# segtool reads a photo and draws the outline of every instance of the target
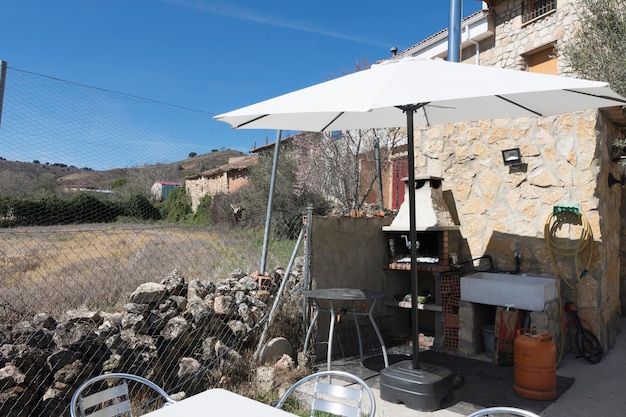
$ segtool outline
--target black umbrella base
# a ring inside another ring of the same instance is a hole
[[[452,399],[454,390],[453,373],[448,369],[435,365],[419,363],[419,369],[414,369],[412,360],[407,360],[390,365],[380,371],[380,391],[381,399],[394,403],[401,403],[412,409],[422,411],[431,411],[441,408],[441,404]]]

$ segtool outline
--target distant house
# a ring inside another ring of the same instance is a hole
[[[237,191],[248,182],[249,167],[255,164],[257,160],[257,155],[245,156],[230,159],[229,163],[221,166],[186,178],[185,183],[186,192],[190,196],[192,209],[195,212],[202,198],[206,195],[214,196],[218,194],[229,194]]]
[[[264,145],[258,146],[257,148],[256,143],[254,148],[250,150],[250,153],[255,154],[260,154],[271,151],[273,150],[276,144],[276,142],[269,142]],[[294,137],[297,136],[296,134],[295,136],[291,136],[280,140],[281,147],[284,145],[290,145],[293,141]]]
[[[159,180],[154,183],[151,188],[151,199],[155,202],[160,202],[166,200],[169,195],[171,191],[177,188],[182,187],[182,182],[164,181]]]

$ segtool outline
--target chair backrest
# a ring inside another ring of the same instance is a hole
[[[479,410],[466,417],[478,417],[493,416],[504,415],[508,416],[512,415],[514,416],[529,417],[541,417],[536,414],[532,412],[518,408],[512,407],[492,407]]]
[[[276,405],[277,408],[282,408],[286,399],[298,388],[309,381],[314,381],[311,405],[311,416],[314,416],[316,411],[329,413],[335,415],[347,417],[361,417],[361,410],[364,392],[369,400],[369,416],[374,417],[376,409],[375,399],[372,392],[368,386],[363,380],[352,374],[341,371],[330,371],[324,371],[312,374],[301,379],[292,385],[281,398]],[[345,385],[346,381],[350,384]]]
[[[70,411],[71,417],[107,417],[132,416],[128,385],[129,380],[138,382],[153,390],[162,398],[164,405],[172,404],[176,402],[160,387],[151,381],[137,375],[122,373],[112,373],[97,376],[89,379],[82,384],[73,394],[70,404]],[[90,388],[101,387],[104,380],[109,381],[117,381],[116,385],[109,385],[97,392],[93,392]]]

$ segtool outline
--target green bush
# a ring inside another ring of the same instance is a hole
[[[199,225],[209,225],[211,222],[211,211],[212,201],[211,197],[208,193],[207,195],[203,196],[199,203],[198,207],[195,213],[193,213],[193,223]]]
[[[118,178],[111,183],[111,187],[109,187],[113,190],[114,189],[120,188],[124,186],[128,183],[128,180],[125,178]]]
[[[122,202],[122,215],[143,220],[160,220],[162,217],[160,211],[152,205],[146,196],[139,194],[134,194],[129,196],[126,200]]]
[[[119,209],[114,204],[103,202],[93,195],[82,193],[74,195],[68,200],[54,196],[50,196],[37,200],[15,199],[4,198],[0,207],[2,220],[0,226],[6,227],[11,226],[43,226],[67,224],[98,223],[113,222],[120,213]]]
[[[159,210],[163,218],[170,222],[183,222],[191,212],[191,203],[184,188],[180,187],[172,190],[165,201],[159,206]]]

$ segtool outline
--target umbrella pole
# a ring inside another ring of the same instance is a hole
[[[422,105],[402,106],[407,118],[408,158],[409,207],[410,245],[410,272],[412,303],[411,314],[412,336],[412,360],[414,369],[419,369],[419,334],[418,317],[419,313],[418,306],[418,277],[416,257],[417,253],[417,238],[415,212],[415,174],[414,151],[414,113]]]

